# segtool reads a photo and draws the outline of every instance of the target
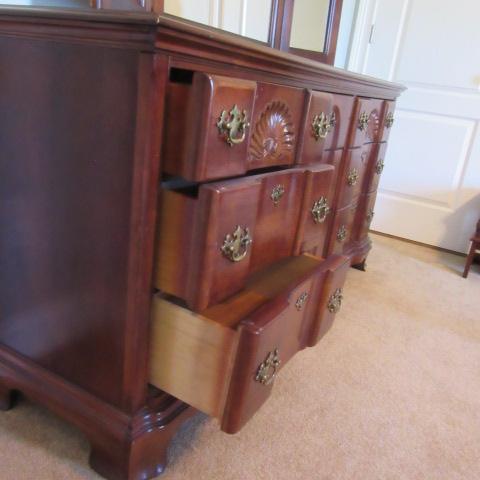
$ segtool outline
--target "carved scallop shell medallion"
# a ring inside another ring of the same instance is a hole
[[[274,101],[268,105],[256,123],[253,132],[250,145],[250,154],[254,159],[263,164],[269,164],[280,163],[290,156],[293,150],[295,141],[295,135],[291,115],[288,106],[279,101]]]

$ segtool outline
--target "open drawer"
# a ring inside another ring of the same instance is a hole
[[[274,379],[284,364],[298,351],[306,346],[315,344],[324,322],[331,322],[331,318],[340,308],[342,297],[341,289],[349,263],[346,257],[332,256],[325,260],[309,255],[290,258],[272,267],[250,282],[246,289],[224,302],[197,314],[158,295],[154,296],[150,358],[150,383],[202,411],[221,420],[221,427],[225,432],[234,433],[239,431],[270,395]]]
[[[160,210],[156,248],[156,253],[154,286],[164,293],[180,298],[186,302],[189,308],[198,312],[220,302],[244,288],[249,276],[293,254],[305,191],[312,194],[304,208],[310,212],[315,201],[324,198],[331,206],[332,194],[329,189],[333,168],[328,165],[313,166],[311,174],[306,168],[291,169],[201,185],[193,193],[188,191],[161,189]],[[307,226],[306,238],[323,242],[324,222]]]

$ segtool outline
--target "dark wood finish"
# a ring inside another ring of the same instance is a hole
[[[223,429],[236,432],[267,397],[252,388],[252,366],[278,343],[288,358],[306,345],[313,345],[328,329],[332,319],[323,309],[332,289],[343,282],[344,263],[363,264],[371,246],[364,223],[363,199],[373,197],[378,180],[370,178],[375,153],[370,154],[361,191],[344,201],[339,188],[347,170],[351,146],[376,152],[388,136],[384,121],[403,87],[343,71],[208,28],[137,9],[136,0],[122,2],[123,11],[91,8],[90,4],[64,0],[61,8],[17,7],[0,7],[0,146],[0,292],[0,409],[11,407],[12,393],[20,392],[50,409],[81,429],[92,443],[91,466],[111,480],[135,480],[155,477],[164,467],[166,445],[181,421],[194,411],[187,404],[149,386],[153,369],[165,366],[152,361],[151,307],[154,285],[163,277],[161,288],[202,310],[209,304],[210,322],[230,333],[231,346],[240,344]],[[337,122],[319,150],[307,144],[309,91],[317,98],[331,98]],[[218,143],[217,115],[237,103],[252,113],[247,138],[239,149]],[[219,254],[222,242],[237,224],[250,225],[254,240],[244,261],[234,264]],[[257,291],[251,290],[260,277],[310,251],[317,270],[301,278],[292,274],[275,275]],[[311,202],[319,196],[326,196],[332,208],[324,224],[311,224]],[[308,285],[310,296],[301,322],[293,304]],[[357,133],[359,108],[364,105],[371,121],[366,132]],[[167,304],[200,321],[201,316],[177,304],[181,300],[169,297]],[[344,243],[334,240],[341,223],[349,228]],[[284,187],[276,206],[271,194],[276,186]],[[161,10],[161,2],[145,2],[147,10]],[[181,377],[184,387],[197,382],[186,374]],[[175,379],[178,367],[172,365],[165,374]],[[334,251],[348,256],[320,259]],[[243,301],[231,303],[243,291]],[[217,178],[217,183],[197,183]],[[176,352],[165,347],[163,355]]]
[[[170,79],[167,92],[165,141],[164,142],[164,172],[195,181],[202,181],[244,174],[247,169],[246,161],[251,129],[247,129],[248,133],[242,143],[229,145],[216,125],[223,110],[229,112],[235,105],[247,114],[248,122],[252,121],[253,109],[256,87],[255,82],[241,80],[189,71],[178,71],[174,73],[179,77],[187,76],[186,84],[184,78],[176,81]],[[188,78],[192,74],[194,75],[190,82]]]
[[[322,257],[324,252],[326,242],[330,227],[331,221],[333,217],[331,213],[334,203],[334,179],[335,168],[331,165],[317,165],[309,168],[306,173],[303,199],[299,219],[299,223],[294,252],[296,254],[308,252]],[[320,219],[316,220],[312,211],[315,203],[323,198],[326,200],[329,210],[324,220]]]
[[[480,248],[480,219],[477,224],[475,233],[471,239],[471,243],[469,252],[467,256],[465,267],[463,274],[463,278],[467,278],[472,264],[478,251]]]
[[[290,47],[290,40],[293,17],[294,0],[273,0],[272,13],[269,40],[271,46],[301,56],[331,65],[334,63],[342,9],[343,0],[330,0],[330,3],[326,29],[325,44],[323,52],[316,52],[308,50],[298,49]]]

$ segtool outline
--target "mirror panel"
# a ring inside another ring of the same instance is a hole
[[[330,4],[330,0],[295,0],[293,7],[293,16],[290,37],[290,47],[293,48],[312,51],[321,53],[325,51],[325,44],[328,22]]]

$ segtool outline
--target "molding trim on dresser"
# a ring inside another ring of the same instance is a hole
[[[350,264],[363,266],[370,247],[368,232],[395,99],[404,87],[342,71],[205,27],[150,13],[81,9],[0,7],[0,134],[2,173],[0,180],[0,292],[0,409],[10,408],[12,393],[19,392],[57,413],[82,430],[92,443],[91,466],[110,480],[151,479],[164,469],[167,445],[179,424],[197,408],[221,419],[221,429],[232,434],[240,429],[270,396],[275,378],[292,355],[316,344],[329,329],[342,302],[344,280]],[[357,129],[360,116],[365,119],[365,128]]]

